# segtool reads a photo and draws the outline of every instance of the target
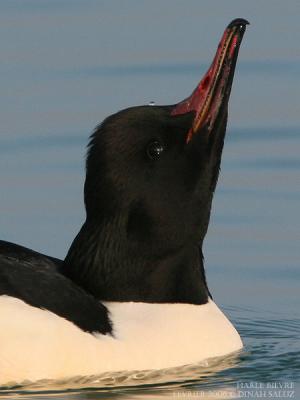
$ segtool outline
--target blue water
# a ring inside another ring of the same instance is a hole
[[[134,1],[129,2],[32,0],[9,0],[0,2],[1,61],[0,66],[1,93],[0,100],[1,131],[0,138],[0,237],[54,256],[63,257],[84,219],[82,192],[84,177],[84,156],[88,137],[95,125],[108,115],[128,106],[154,101],[159,104],[174,103],[189,94],[209,64],[224,26],[234,17],[245,17],[251,21],[241,51],[230,106],[230,115],[220,178],[214,201],[211,221],[204,249],[208,282],[214,298],[234,323],[243,338],[246,347],[240,354],[220,360],[212,360],[208,364],[165,371],[124,375],[77,378],[66,382],[45,382],[1,389],[0,395],[5,397],[77,399],[116,398],[140,399],[153,398],[219,398],[246,397],[244,382],[264,386],[273,384],[272,398],[287,398],[286,393],[280,392],[280,384],[295,392],[293,398],[300,399],[300,364],[299,269],[300,215],[300,131],[299,108],[300,101],[299,2],[290,0],[287,8],[283,2],[267,0],[263,2],[215,1]]]

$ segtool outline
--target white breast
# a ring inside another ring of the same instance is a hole
[[[26,379],[33,381],[40,379],[56,379],[81,375],[91,375],[111,371],[160,369],[195,363],[208,358],[225,355],[243,348],[239,334],[212,300],[205,305],[173,304],[124,303],[112,302],[106,303],[113,326],[113,336],[97,334],[93,335],[84,332],[68,321],[50,312],[29,306],[21,300],[7,296],[0,296],[0,384],[12,381],[20,382]]]

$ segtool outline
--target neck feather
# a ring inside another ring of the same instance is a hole
[[[194,246],[167,251],[156,255],[149,246],[148,251],[143,247],[130,243],[122,227],[122,221],[111,223],[94,224],[87,221],[82,228],[72,244],[62,267],[62,272],[75,282],[100,300],[107,301],[128,301],[158,303],[182,303],[203,304],[208,301],[209,293],[206,282],[201,248]]]

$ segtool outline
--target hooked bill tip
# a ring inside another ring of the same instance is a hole
[[[228,26],[227,27],[227,28],[231,28],[235,26],[243,25],[243,26],[251,24],[245,19],[241,18],[237,18],[230,22]]]

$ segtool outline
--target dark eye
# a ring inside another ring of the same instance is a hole
[[[164,150],[164,146],[160,141],[156,140],[153,141],[152,141],[147,145],[146,152],[148,157],[152,160],[158,160],[163,152]]]

